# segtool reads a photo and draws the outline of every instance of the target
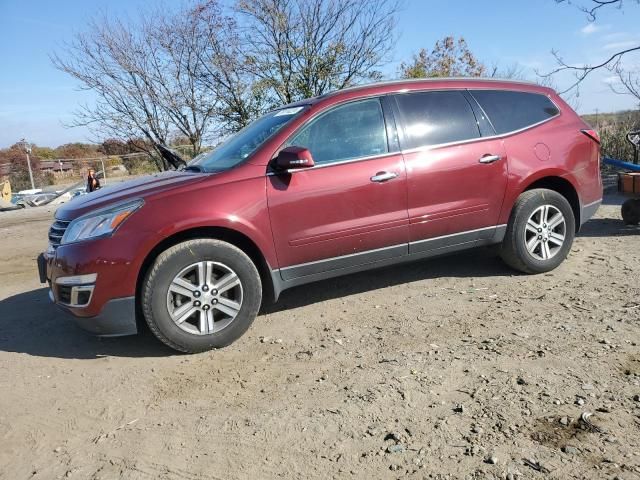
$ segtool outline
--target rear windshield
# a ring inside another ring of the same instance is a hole
[[[497,133],[502,134],[522,129],[531,126],[558,115],[559,111],[553,102],[546,96],[541,94],[526,92],[491,90],[471,90],[470,92],[487,114]]]

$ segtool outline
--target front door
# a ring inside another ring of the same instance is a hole
[[[281,174],[270,174],[267,180],[267,194],[272,230],[282,278],[288,280],[332,270],[343,269],[407,254],[408,245],[407,186],[406,170],[395,137],[388,141],[386,124],[380,99],[374,98],[346,103],[333,107],[317,116],[298,130],[285,145],[309,148],[315,163],[314,167]]]

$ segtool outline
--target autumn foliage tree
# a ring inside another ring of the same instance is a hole
[[[486,72],[486,67],[473,54],[469,48],[465,39],[461,37],[457,39],[450,35],[436,42],[431,50],[422,49],[407,63],[402,63],[400,67],[400,75],[404,78],[454,77],[476,77],[483,76]]]
[[[96,145],[84,143],[77,142],[61,145],[55,149],[55,158],[68,159],[86,158],[95,157],[99,155],[98,147]]]
[[[25,151],[23,147],[18,144],[15,144],[5,149],[0,149],[0,164],[9,165],[9,180],[14,191],[17,191],[31,188],[29,173]],[[40,168],[40,159],[36,153],[38,147],[32,145],[32,152],[30,159],[35,185],[40,186],[48,183],[42,174]]]

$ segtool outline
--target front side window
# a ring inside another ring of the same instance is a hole
[[[415,148],[462,141],[478,138],[480,134],[476,120],[470,105],[462,92],[458,91],[434,91],[432,92],[417,92],[396,95],[398,105],[405,132],[405,143],[404,148]]]
[[[379,98],[348,103],[334,108],[316,118],[302,128],[287,142],[287,146],[296,146],[310,149],[315,164],[323,164],[384,154],[388,152],[387,141],[384,119]]]
[[[553,117],[559,114],[559,110],[547,96],[536,93],[512,91],[490,90],[472,90],[470,92],[486,113],[498,134],[502,134],[522,129],[536,124]]]

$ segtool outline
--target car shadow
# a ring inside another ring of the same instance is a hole
[[[274,313],[292,308],[296,308],[328,300],[418,281],[443,277],[474,278],[511,275],[521,275],[507,266],[497,256],[495,248],[485,247],[461,252],[450,255],[401,264],[316,282],[293,288],[282,293],[277,303],[264,306],[263,313]]]
[[[416,262],[392,266],[309,284],[287,290],[282,293],[278,302],[264,307],[264,313],[272,313],[328,300],[401,284],[447,276],[452,277],[480,277],[514,275],[523,275],[505,265],[499,257],[495,247],[484,247]],[[581,227],[578,237],[608,237],[634,235],[640,235],[640,226],[625,226],[621,219],[596,218],[590,220]]]
[[[578,237],[604,237],[619,236],[636,235],[640,234],[640,226],[626,226],[623,222],[620,216],[616,218],[592,218],[581,227]],[[632,197],[628,195],[624,195],[618,192],[614,189],[604,194],[602,205],[621,207],[624,202]]]
[[[133,357],[161,357],[173,355],[177,353],[160,343],[150,332],[145,331],[135,336],[111,338],[101,338],[89,335],[76,326],[68,315],[52,305],[48,297],[48,288],[41,288],[31,291],[17,294],[0,301],[0,351],[23,353],[35,356],[74,359],[93,359],[108,356]]]
[[[605,194],[603,197],[602,205],[621,206],[624,202],[630,198],[635,198],[630,195],[625,195],[615,191],[610,193]]]
[[[640,235],[640,226],[636,225],[625,225],[621,219],[611,218],[593,218],[584,224],[581,228],[578,237],[612,237],[619,236]]]
[[[76,326],[68,315],[53,306],[49,300],[47,287],[17,294],[0,301],[0,351],[23,353],[35,356],[74,359],[94,359],[107,356],[126,357],[162,357],[178,354],[158,341],[145,327],[140,335],[114,338],[101,338],[89,335]],[[263,307],[262,313],[273,313],[289,309],[322,302],[326,300],[442,276],[465,277],[477,277],[519,274],[504,265],[490,248],[482,248],[449,256],[384,268],[301,286],[283,292],[278,303]]]
[[[159,357],[177,355],[174,351],[163,345],[145,328],[136,336],[109,338],[94,337],[79,329],[68,316],[50,303],[47,288],[43,288],[17,294],[0,301],[0,351],[24,353],[36,356],[77,359],[92,359],[108,356],[133,357]],[[268,314],[319,303],[328,300],[414,282],[442,277],[474,278],[515,275],[521,274],[506,266],[497,255],[494,248],[484,247],[435,258],[377,269],[313,283],[293,288],[282,293],[277,303],[263,306],[261,313]],[[620,219],[597,218],[589,221],[581,229],[578,237],[599,237],[633,235],[640,234],[640,226],[625,226]]]

